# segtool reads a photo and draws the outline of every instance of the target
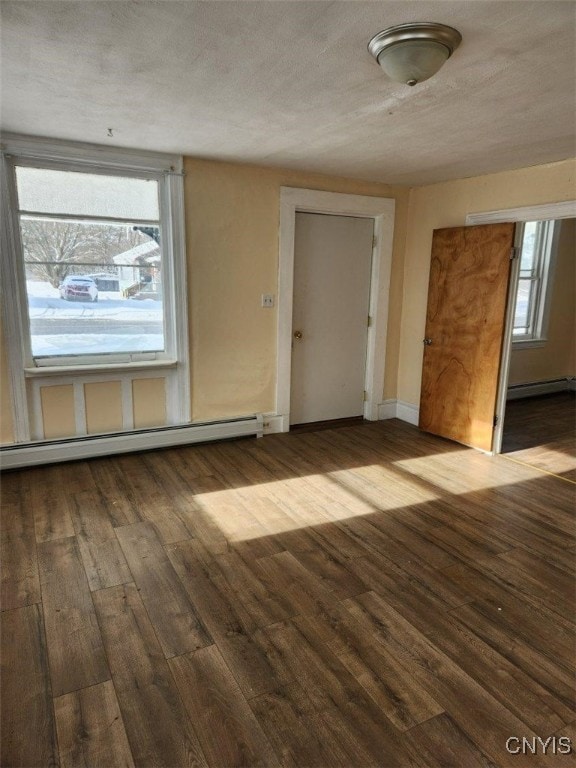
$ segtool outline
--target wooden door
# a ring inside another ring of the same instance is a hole
[[[363,415],[367,336],[372,255],[373,219],[297,212],[296,216],[294,278],[292,362],[290,424],[298,424]]]
[[[488,452],[492,449],[498,379],[504,334],[511,254],[514,238],[514,223],[484,225],[434,230],[426,323],[419,427],[424,430]]]

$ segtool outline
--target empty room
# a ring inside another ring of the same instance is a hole
[[[251,768],[505,768],[573,765],[576,746],[575,670],[576,452],[576,1],[565,0],[0,0],[1,243],[0,386],[1,613],[0,764],[3,768]]]

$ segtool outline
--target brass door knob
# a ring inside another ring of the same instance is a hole
[[[294,338],[301,340],[303,335],[301,331],[295,331],[293,335],[294,335]]]

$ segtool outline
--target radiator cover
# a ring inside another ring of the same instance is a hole
[[[0,448],[0,469],[5,470],[59,462],[92,458],[109,455],[204,442],[247,436],[261,437],[263,433],[263,419],[261,414],[225,420],[129,431],[116,433],[92,435],[54,440],[46,440],[5,446]]]

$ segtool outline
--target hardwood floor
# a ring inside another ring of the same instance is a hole
[[[186,766],[397,767],[573,766],[574,755],[561,754],[559,737],[576,739],[574,687],[574,562],[576,550],[573,485],[532,467],[475,452],[395,420],[85,461],[7,473],[2,477],[2,766],[161,766],[179,768]],[[511,754],[521,744],[524,736],[536,754]]]
[[[551,394],[509,401],[506,406],[502,452],[512,459],[534,466],[576,482],[576,392],[559,392]]]

